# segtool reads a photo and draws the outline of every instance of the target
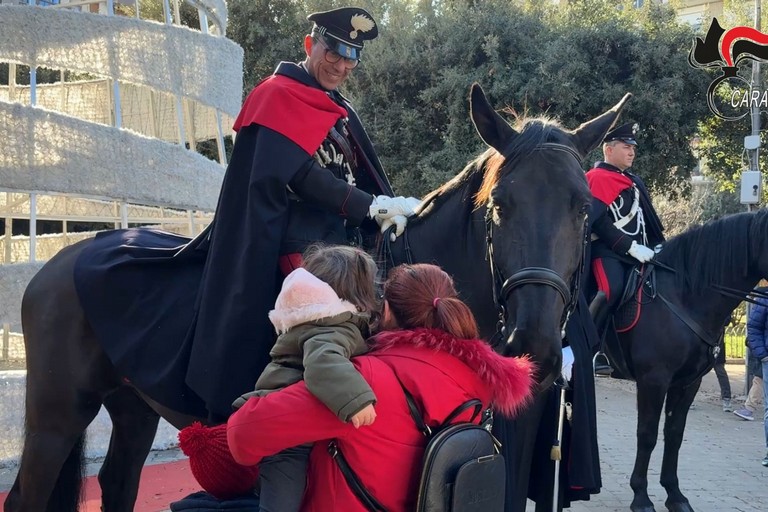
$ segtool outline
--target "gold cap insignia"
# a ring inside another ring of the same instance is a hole
[[[364,15],[360,14],[356,14],[351,17],[350,23],[354,30],[349,34],[352,39],[356,39],[358,35],[358,31],[361,32],[366,32],[374,28],[375,24],[373,20]]]

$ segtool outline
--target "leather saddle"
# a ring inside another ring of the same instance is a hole
[[[615,312],[613,317],[615,330],[620,333],[626,332],[632,329],[637,323],[640,317],[643,304],[650,302],[656,295],[655,272],[655,266],[639,264],[634,266],[628,274],[627,281],[624,288],[624,293]]]

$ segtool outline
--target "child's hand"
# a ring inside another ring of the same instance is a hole
[[[371,425],[374,421],[376,417],[376,413],[373,404],[370,404],[355,414],[351,418],[351,422],[356,429],[362,426],[367,426]]]

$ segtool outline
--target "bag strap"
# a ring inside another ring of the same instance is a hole
[[[422,413],[416,404],[415,400],[412,395],[399,379],[396,375],[396,377],[404,393],[410,413],[419,431],[428,438],[432,434],[430,427],[424,422]]]
[[[424,421],[423,414],[417,405],[413,396],[404,385],[397,375],[395,375],[404,393],[410,413],[419,431],[428,438],[432,435],[432,430]],[[473,414],[469,420],[470,423],[474,422],[476,418],[480,415],[483,405],[480,400],[475,398],[466,401],[453,410],[446,418],[440,426],[441,427],[448,425],[469,408],[474,408]]]
[[[473,413],[469,421],[470,423],[474,423],[475,419],[479,416],[482,410],[483,406],[482,402],[478,399],[472,399],[465,402],[459,406],[451,413],[449,415],[444,422],[443,425],[448,425],[464,412],[466,410],[473,406],[474,409]]]
[[[328,452],[336,463],[353,493],[370,512],[387,512],[386,510],[361,482],[346,460],[335,441],[330,441],[328,445]],[[422,413],[419,409],[413,396],[402,383],[397,375],[395,375],[404,393],[410,413],[419,431],[428,438],[432,436],[432,430],[424,421]],[[475,408],[469,421],[473,423],[482,410],[482,402],[475,398],[464,402],[451,412],[440,426],[448,425],[466,410],[470,408]]]
[[[361,482],[348,463],[338,447],[336,441],[331,441],[328,446],[328,452],[337,464],[346,481],[353,493],[370,512],[387,512],[386,510],[367,489]]]

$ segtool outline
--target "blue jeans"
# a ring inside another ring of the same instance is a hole
[[[762,361],[763,379],[763,386],[764,396],[763,400],[764,404],[764,428],[765,434],[766,446],[768,449],[768,377],[768,360]]]

